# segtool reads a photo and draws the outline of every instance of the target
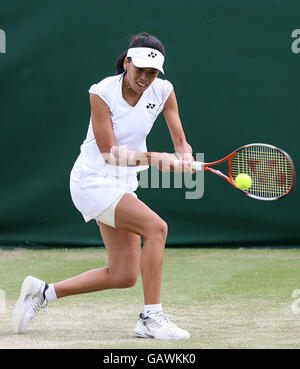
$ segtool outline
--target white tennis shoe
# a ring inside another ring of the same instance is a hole
[[[46,307],[48,303],[44,293],[47,287],[48,287],[47,283],[37,278],[31,276],[27,276],[24,280],[21,289],[20,295],[15,305],[12,316],[12,321],[13,329],[15,333],[23,333],[25,332],[29,322],[41,309]]]
[[[136,327],[134,331],[135,335],[139,337],[145,338],[166,339],[189,339],[190,335],[187,331],[177,327],[174,323],[171,322],[168,315],[163,314],[160,310],[159,312],[153,313],[146,317],[141,313],[139,316]]]

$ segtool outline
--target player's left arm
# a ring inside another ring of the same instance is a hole
[[[191,145],[187,142],[179,114],[179,111],[176,96],[174,90],[173,90],[167,100],[164,107],[163,112],[167,125],[169,130],[176,154],[183,159],[189,161],[193,161],[194,159],[192,155],[193,151]]]

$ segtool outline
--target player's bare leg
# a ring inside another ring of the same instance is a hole
[[[57,297],[62,297],[114,288],[129,287],[137,277],[139,269],[141,270],[144,292],[145,304],[153,304],[160,303],[161,299],[161,287],[164,247],[167,234],[167,225],[163,220],[141,201],[126,193],[116,207],[116,228],[111,227],[99,222],[101,234],[108,253],[108,266],[103,268],[95,269],[82,274],[54,284]],[[143,251],[141,256],[141,235],[144,239]]]
[[[59,298],[72,295],[99,291],[108,289],[119,288],[129,288],[135,284],[138,276],[140,263],[141,245],[141,240],[139,235],[127,231],[114,228],[99,222],[102,237],[107,251],[108,259],[108,266],[88,271],[60,282],[54,284],[56,293]]]
[[[139,235],[144,238],[143,248],[141,258],[140,267],[142,278],[144,293],[144,298],[145,304],[157,304],[161,302],[161,288],[163,265],[164,250],[167,233],[167,224],[153,211],[141,201],[126,193],[116,207],[116,226],[120,229],[125,229]]]
[[[141,260],[141,270],[144,294],[145,305],[161,304],[161,288],[164,248],[167,235],[167,225],[161,218],[142,202],[130,195],[125,194],[116,208],[116,225],[121,229],[126,229],[138,234],[144,238],[144,242]],[[134,332],[136,336],[144,338],[169,339],[188,339],[190,336],[188,332],[178,327],[164,314],[162,310],[158,310],[146,315],[140,313]]]

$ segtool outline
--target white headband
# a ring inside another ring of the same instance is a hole
[[[129,48],[127,53],[127,57],[131,57],[134,65],[139,68],[153,68],[157,69],[163,73],[164,74],[163,66],[165,58],[161,52],[155,49],[142,47],[137,47],[133,48]]]

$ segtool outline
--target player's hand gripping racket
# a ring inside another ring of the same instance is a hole
[[[246,195],[259,200],[276,200],[290,193],[295,183],[295,169],[294,164],[291,158],[286,152],[279,148],[272,145],[259,143],[255,143],[240,147],[229,155],[217,161],[208,163],[204,163],[196,161],[192,163],[192,169],[196,170],[205,170],[213,173],[223,178]],[[251,177],[250,181],[251,185],[246,189],[239,188],[236,182],[237,176],[242,173],[246,178]],[[228,160],[228,176],[220,171],[212,168],[211,167],[224,162]]]

